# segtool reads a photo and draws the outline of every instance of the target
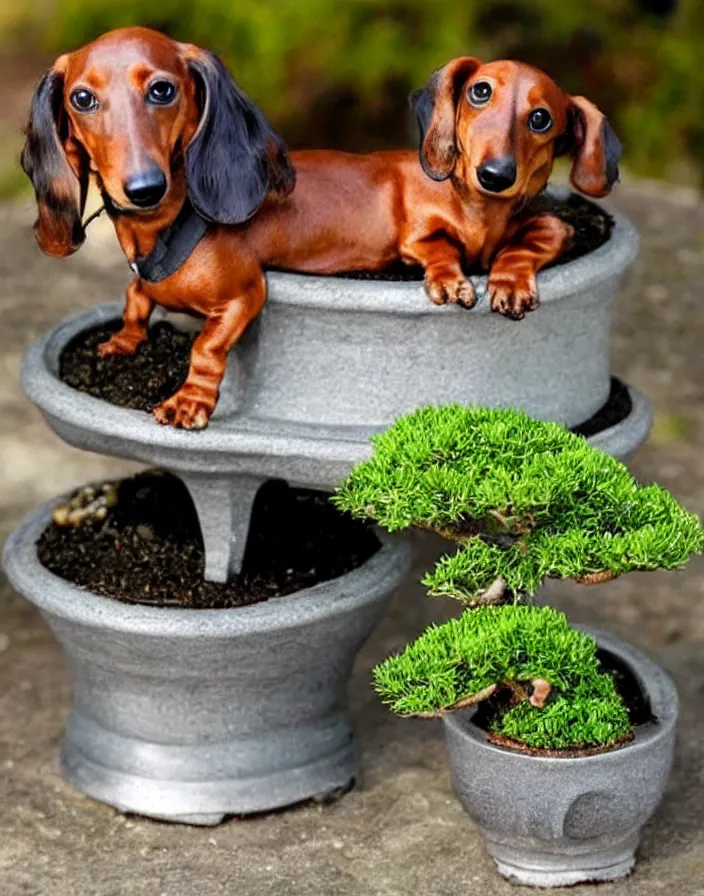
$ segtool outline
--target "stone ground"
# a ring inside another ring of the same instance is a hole
[[[59,650],[37,613],[2,582],[0,592],[0,889],[3,896],[209,896],[238,893],[250,896],[403,896],[416,892],[431,896],[502,896],[515,890],[497,877],[474,827],[453,797],[439,724],[395,719],[378,704],[368,685],[370,666],[451,608],[425,599],[418,585],[409,584],[362,653],[352,684],[352,707],[362,754],[360,785],[334,806],[307,806],[245,820],[233,819],[213,830],[171,826],[119,814],[76,793],[58,777],[57,742],[69,709],[70,680]],[[641,259],[617,303],[613,345],[614,370],[653,398],[658,416],[654,435],[633,463],[638,476],[667,485],[691,509],[704,515],[704,314],[699,307],[704,289],[704,203],[691,194],[637,182],[620,188],[615,204],[635,220],[644,235]],[[675,771],[663,806],[645,832],[637,873],[624,882],[599,888],[602,895],[649,896],[668,891],[684,896],[704,896],[704,559],[695,560],[684,573],[634,575],[600,588],[552,587],[549,598],[575,620],[609,629],[655,655],[675,677],[683,702]],[[0,485],[0,538],[35,504],[72,485],[129,469],[125,463],[80,453],[58,442],[20,392],[17,373],[21,352],[35,336],[70,312],[119,295],[128,275],[104,221],[92,227],[90,247],[64,263],[41,258],[30,235],[31,209],[22,204],[3,207],[0,228]],[[438,546],[423,541],[416,579]],[[575,894],[592,893],[594,888],[576,887]]]

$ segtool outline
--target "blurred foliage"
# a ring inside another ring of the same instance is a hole
[[[290,145],[329,145],[361,149],[402,144],[408,140],[407,93],[425,81],[431,71],[456,54],[471,53],[486,58],[516,57],[544,68],[569,92],[585,94],[598,103],[611,118],[626,147],[627,163],[633,170],[652,176],[682,176],[682,172],[704,168],[704,67],[698,58],[704,19],[702,0],[427,0],[186,0],[35,0],[0,16],[0,28],[5,38],[55,54],[77,46],[111,28],[132,24],[150,25],[183,40],[214,49],[224,57],[241,83],[284,131]]]

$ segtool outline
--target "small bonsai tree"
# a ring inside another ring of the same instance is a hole
[[[638,485],[625,466],[558,425],[537,421],[518,411],[452,406],[425,408],[398,420],[389,430],[373,438],[374,454],[352,472],[333,498],[338,507],[358,517],[371,518],[391,532],[414,526],[434,531],[458,544],[455,552],[442,558],[423,580],[431,595],[456,597],[468,609],[458,618],[431,628],[398,655],[390,657],[374,670],[374,685],[384,701],[400,715],[434,716],[491,698],[493,711],[489,729],[494,738],[535,749],[609,748],[631,736],[630,718],[611,676],[601,670],[594,638],[569,628],[565,617],[551,608],[530,605],[531,598],[548,576],[596,584],[630,571],[679,568],[704,547],[704,535],[699,518],[683,509],[670,493],[656,485]]]

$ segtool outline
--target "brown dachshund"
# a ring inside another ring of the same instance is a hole
[[[153,305],[204,316],[205,324],[193,347],[188,377],[179,390],[153,411],[158,421],[188,428],[204,428],[215,406],[229,351],[262,307],[266,296],[264,269],[270,267],[322,274],[354,270],[381,270],[397,260],[424,267],[427,293],[435,303],[455,302],[469,308],[475,297],[462,268],[478,262],[489,271],[491,308],[516,319],[537,306],[536,273],[568,246],[572,229],[555,217],[525,211],[526,202],[545,186],[556,154],[572,154],[572,184],[591,196],[605,196],[617,177],[620,147],[604,116],[585,98],[566,96],[544,73],[518,62],[482,63],[468,56],[450,61],[413,100],[422,136],[420,152],[397,151],[355,155],[326,150],[287,154],[283,143],[213,55],[144,28],[113,31],[74,53],[60,57],[39,84],[33,102],[21,163],[33,182],[39,208],[35,232],[42,250],[57,257],[73,253],[84,240],[82,214],[89,175],[95,176],[124,252],[137,276],[128,287],[122,329],[99,348],[102,354],[133,353],[145,338]]]

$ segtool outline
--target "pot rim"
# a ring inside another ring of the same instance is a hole
[[[411,557],[410,540],[402,534],[393,536],[381,530],[375,530],[381,544],[378,551],[359,567],[341,576],[291,594],[243,607],[200,610],[168,607],[164,608],[130,604],[94,593],[59,577],[44,567],[37,558],[36,541],[51,518],[52,501],[41,505],[30,512],[6,540],[2,554],[2,564],[12,586],[43,612],[80,624],[102,629],[155,636],[222,639],[313,624],[318,620],[344,614],[371,603],[400,584],[409,569]]]
[[[576,624],[574,628],[593,636],[599,647],[608,651],[627,663],[650,701],[654,720],[634,728],[634,739],[614,749],[590,755],[566,757],[542,756],[515,751],[492,743],[483,729],[471,724],[471,718],[476,708],[450,713],[442,717],[443,724],[456,738],[471,741],[474,749],[479,748],[505,757],[512,756],[515,762],[545,764],[558,763],[560,768],[567,769],[579,765],[619,761],[627,750],[632,756],[636,751],[649,750],[658,742],[670,736],[676,724],[679,708],[679,699],[674,682],[666,671],[642,652],[616,636],[601,630]]]

